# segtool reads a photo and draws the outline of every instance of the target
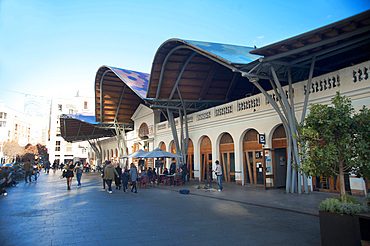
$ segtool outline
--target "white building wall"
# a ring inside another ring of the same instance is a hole
[[[77,97],[65,98],[58,98],[52,99],[51,106],[50,114],[49,137],[48,146],[49,154],[49,158],[50,162],[54,162],[54,160],[59,160],[59,163],[64,163],[68,160],[72,160],[73,158],[77,158],[87,161],[88,157],[88,150],[89,146],[88,142],[84,142],[70,143],[66,142],[60,135],[60,115],[65,114],[79,114],[84,113],[93,115],[94,113],[95,106],[93,97],[75,96]],[[59,141],[60,146],[55,145]]]
[[[200,170],[200,144],[203,137],[206,136],[210,138],[212,145],[212,160],[220,159],[219,146],[220,139],[224,133],[229,133],[232,137],[234,142],[235,164],[236,180],[244,184],[243,155],[243,138],[248,129],[253,129],[266,135],[266,144],[262,147],[267,148],[272,148],[272,136],[275,129],[281,124],[281,120],[275,111],[262,94],[249,97],[188,115],[189,123],[189,136],[193,143],[194,147],[194,158],[195,170]],[[370,76],[362,75],[360,81],[358,75],[356,78],[357,82],[354,82],[354,71],[370,69],[370,60],[363,63],[334,72],[326,74],[313,78],[313,87],[310,88],[309,104],[329,104],[338,90],[343,95],[351,98],[353,105],[357,111],[364,105],[370,107]],[[137,132],[141,124],[145,122],[149,126],[153,126],[153,132],[150,132],[150,151],[159,146],[159,143],[163,141],[166,146],[166,150],[169,151],[171,141],[173,140],[171,130],[168,122],[154,123],[154,114],[151,110],[141,104],[132,118],[135,123],[135,131],[127,133],[127,140],[129,153],[134,143],[141,140],[137,137]],[[298,122],[301,121],[305,92],[307,81],[302,81],[293,85],[296,116]],[[356,190],[363,186],[363,180],[351,177],[351,183]],[[195,173],[195,177],[199,177],[199,171]],[[288,87],[284,87],[284,91],[288,91]],[[167,168],[170,162],[167,159]],[[274,95],[273,90],[269,94]],[[180,130],[178,126],[178,135]],[[313,185],[310,179],[310,185]]]

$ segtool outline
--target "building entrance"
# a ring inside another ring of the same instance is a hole
[[[186,158],[186,162],[188,171],[188,175],[189,179],[194,179],[194,150],[193,143],[189,138],[189,144]]]
[[[287,150],[286,152],[287,143],[285,131],[283,125],[280,125],[274,132],[272,138],[273,155],[274,165],[274,178],[275,182],[274,183],[276,188],[281,188],[286,187],[286,183],[287,163]]]
[[[222,179],[223,181],[228,182],[235,182],[235,161],[234,144],[233,140],[230,134],[226,133],[222,136],[222,137],[220,141],[220,156],[221,158],[220,162],[222,169],[223,174]]]
[[[264,185],[264,179],[263,160],[262,145],[258,143],[258,132],[253,129],[248,131],[244,137],[243,142],[243,150],[244,158],[243,156],[244,168],[244,178],[245,184]]]
[[[286,173],[287,167],[286,156],[287,156],[285,148],[281,148],[277,149],[274,149],[275,161],[275,167],[274,165],[275,171],[275,176],[276,178],[275,187],[278,188],[286,187]]]
[[[212,167],[212,147],[210,139],[208,137],[204,137],[201,142],[200,148],[201,160],[201,170],[200,174],[201,176],[201,180],[205,181],[209,179],[209,174],[210,170],[209,166],[211,165]]]
[[[245,158],[244,161],[245,162],[246,178],[246,182],[247,184],[260,185],[264,185],[263,163],[262,155],[262,151],[256,150],[251,150],[243,153]]]

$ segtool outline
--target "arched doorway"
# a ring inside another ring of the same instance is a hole
[[[209,176],[209,171],[212,170],[212,145],[210,140],[206,135],[201,141],[200,147],[201,163],[201,173],[200,171],[201,179],[202,181],[208,180]]]
[[[244,172],[244,176],[245,184],[262,185],[264,184],[263,165],[263,159],[262,144],[258,144],[258,133],[255,129],[250,129],[245,135],[243,139],[243,153],[244,157],[243,160]]]
[[[164,169],[166,166],[166,162],[165,158],[160,158],[157,160],[160,160],[162,164],[162,165],[159,170],[160,173],[163,173]],[[164,151],[166,151],[166,146],[164,142],[160,142],[159,144],[159,148]]]
[[[170,143],[170,152],[174,154],[177,154],[176,147],[174,142],[173,139]],[[175,162],[177,166],[177,158],[171,158],[171,163],[174,162]]]
[[[234,142],[230,134],[226,133],[221,137],[219,148],[220,150],[220,155],[221,159],[220,162],[222,169],[223,174],[222,179],[226,182],[235,182],[235,159],[234,146]]]
[[[134,143],[133,147],[132,152],[133,153],[139,150],[140,146],[139,143]],[[132,158],[132,161],[139,170],[139,160],[141,159],[137,158]]]
[[[274,173],[275,187],[278,188],[286,187],[286,181],[287,159],[287,153],[286,149],[287,145],[286,134],[283,125],[280,125],[280,126],[276,128],[272,136],[273,159],[274,161]]]
[[[194,179],[194,150],[193,143],[191,139],[189,139],[189,143],[187,152],[186,161],[188,171],[189,179]]]

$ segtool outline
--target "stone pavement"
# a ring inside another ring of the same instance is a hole
[[[82,177],[82,189],[76,189],[77,182],[74,177],[71,191],[66,190],[66,180],[58,178],[62,172],[58,171],[55,175],[42,173],[37,183],[28,183],[20,182],[17,187],[8,188],[8,196],[0,198],[1,213],[0,220],[0,245],[168,245],[320,245],[319,221],[317,207],[318,203],[327,197],[338,196],[333,194],[313,192],[308,195],[287,194],[282,190],[265,190],[261,188],[225,184],[222,192],[197,188],[199,182],[193,181],[182,187],[192,191],[189,195],[178,194],[179,187],[157,186],[146,189],[139,189],[137,194],[130,192],[126,193],[113,189],[113,195],[103,191],[101,178],[98,173],[84,173]],[[218,187],[213,182],[211,187]]]

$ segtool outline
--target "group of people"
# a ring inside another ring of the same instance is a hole
[[[132,184],[131,192],[137,193],[137,188],[138,174],[136,166],[132,163],[131,162],[130,169],[126,168],[123,172],[122,169],[118,163],[114,165],[109,161],[105,161],[105,165],[100,169],[102,174],[103,182],[103,189],[106,189],[106,184],[108,187],[108,193],[112,193],[112,186],[113,180],[115,181],[116,189],[119,190],[122,188],[125,193],[128,188],[128,184],[131,179],[131,186]]]
[[[125,193],[128,188],[128,184],[131,180],[131,192],[137,193],[137,182],[139,177],[136,165],[131,162],[130,169],[126,168],[124,172],[118,163],[113,165],[111,161],[105,161],[105,164],[100,169],[103,180],[103,189],[106,189],[106,184],[108,188],[108,193],[112,193],[112,184],[114,179],[116,189],[120,190],[122,188]],[[78,181],[77,188],[81,188],[81,179],[84,169],[86,173],[86,165],[78,161],[74,164],[72,160],[63,168],[63,177],[65,177],[67,181],[67,190],[71,190],[72,179],[76,173],[77,183]],[[180,176],[184,185],[188,179],[188,172],[187,165],[180,162],[180,165],[178,169],[176,163],[172,161],[169,171],[166,167],[162,174]],[[36,159],[32,165],[30,160],[28,160],[24,163],[25,175],[25,183],[31,182],[31,175],[34,175],[35,182],[37,182],[37,174],[40,170],[40,166]],[[142,170],[140,177],[148,176],[149,182],[155,182],[157,175],[154,168],[149,167]],[[214,171],[217,177],[217,183],[219,186],[219,191],[224,190],[221,182],[222,178],[222,169],[218,160],[215,161],[216,167]],[[57,167],[57,163],[55,161],[52,166],[54,174]],[[45,172],[49,172],[45,166]],[[47,161],[46,163],[51,164]]]
[[[78,181],[77,188],[81,188],[81,180],[83,171],[83,167],[84,167],[82,163],[78,161],[74,163],[73,162],[71,159],[68,164],[65,167],[63,171],[63,176],[66,178],[67,182],[67,190],[71,190],[72,178],[74,177],[74,173],[76,173],[77,183]]]
[[[178,169],[177,170],[177,166],[175,162],[172,162],[170,166],[170,170],[169,173],[166,167],[163,173],[163,174],[168,175],[168,174],[177,176],[181,176],[182,183],[184,184],[189,180],[188,177],[188,172],[187,165],[182,163],[180,160],[180,164]]]
[[[33,164],[32,162],[31,164],[31,160],[28,159],[24,164],[23,167],[25,171],[25,183],[31,182],[31,176],[34,175],[34,181],[37,182],[37,179],[38,175],[37,175],[40,171],[40,166],[37,160],[34,160]]]

